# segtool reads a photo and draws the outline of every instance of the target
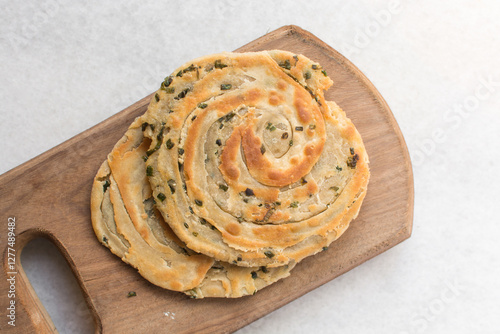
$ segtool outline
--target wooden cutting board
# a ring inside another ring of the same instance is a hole
[[[0,307],[2,318],[0,328],[18,333],[55,332],[55,327],[34,292],[21,266],[20,253],[24,245],[35,237],[44,237],[54,242],[64,255],[78,280],[95,321],[96,332],[115,333],[230,333],[240,328],[333,279],[408,238],[411,234],[413,214],[413,179],[410,158],[401,132],[387,104],[369,80],[347,59],[310,33],[295,26],[285,26],[242,47],[236,51],[257,51],[271,49],[281,49],[302,54],[322,64],[334,82],[334,86],[326,93],[326,98],[336,101],[353,121],[363,138],[370,158],[371,178],[367,195],[358,218],[352,222],[346,233],[327,250],[298,264],[289,277],[251,296],[235,299],[190,299],[182,294],[161,289],[151,284],[99,243],[91,226],[89,203],[92,180],[101,163],[135,117],[145,113],[151,95],[86,131],[14,169],[0,176],[1,216],[0,243],[3,259],[3,269],[0,273]],[[6,310],[11,300],[16,302],[16,327],[6,326]],[[16,241],[12,251],[8,244],[8,222],[15,218]],[[6,298],[10,285],[8,280],[14,274],[16,282],[16,295],[14,299]],[[127,298],[128,291],[136,291],[137,297]],[[8,260],[13,261],[13,253],[16,261],[12,268]]]

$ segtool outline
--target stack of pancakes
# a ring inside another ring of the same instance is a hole
[[[143,277],[160,287],[185,293],[193,298],[214,297],[238,297],[249,295],[289,275],[293,267],[304,258],[324,250],[344,232],[358,213],[366,192],[369,176],[368,159],[361,137],[352,123],[335,103],[324,99],[324,93],[333,83],[320,65],[301,55],[275,50],[249,53],[223,53],[202,57],[186,64],[165,79],[151,101],[146,113],[135,120],[101,166],[95,178],[91,199],[92,223],[98,239],[115,254],[138,270]]]

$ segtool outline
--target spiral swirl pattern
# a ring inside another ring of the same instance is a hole
[[[146,113],[135,120],[101,166],[94,181],[91,200],[92,222],[97,238],[116,255],[134,267],[149,281],[164,288],[183,292],[193,297],[238,297],[250,294],[287,276],[295,265],[304,258],[323,250],[343,233],[358,213],[366,192],[369,177],[368,158],[361,137],[352,123],[334,102],[325,100],[323,92],[333,84],[322,67],[304,56],[278,50],[249,53],[224,53],[199,58],[182,66],[164,80],[151,101]]]
[[[165,79],[145,115],[144,135],[152,140],[146,164],[153,172],[149,179],[157,200],[156,205],[174,232],[189,248],[219,260],[245,266],[279,266],[298,261],[321,250],[341,235],[357,212],[364,195],[369,176],[367,155],[360,137],[354,126],[335,103],[325,101],[323,91],[333,84],[320,65],[303,56],[281,51],[239,54],[227,53],[204,57],[186,64]]]

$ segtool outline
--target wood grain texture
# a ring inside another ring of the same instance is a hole
[[[410,160],[402,134],[386,102],[366,77],[343,56],[311,34],[295,26],[285,26],[242,47],[236,51],[257,51],[269,49],[281,49],[302,54],[322,64],[335,84],[326,94],[327,99],[336,101],[352,120],[363,137],[370,158],[371,178],[367,195],[358,217],[343,236],[326,251],[302,261],[292,272],[291,276],[251,296],[235,299],[212,299],[192,300],[180,293],[164,290],[151,284],[99,243],[93,232],[90,219],[90,194],[93,177],[102,162],[135,117],[145,113],[151,95],[90,129],[18,167],[0,176],[1,248],[4,269],[0,273],[0,308],[5,312],[9,301],[4,294],[8,289],[8,261],[6,239],[8,217],[16,217],[16,327],[4,326],[5,316],[1,328],[18,333],[43,332],[55,332],[54,326],[32,289],[20,263],[20,253],[24,245],[32,239],[41,236],[52,240],[64,255],[78,280],[94,317],[96,332],[113,333],[163,332],[168,333],[230,333],[265,315],[355,267],[406,239],[411,235],[413,212],[413,178]],[[128,291],[136,291],[137,297],[127,298]],[[174,320],[163,312],[175,313]]]

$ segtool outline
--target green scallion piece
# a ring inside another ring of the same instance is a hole
[[[172,76],[168,76],[168,78],[167,76],[163,82],[163,86],[165,87],[169,87],[170,85],[173,81],[173,80]]]
[[[274,253],[270,251],[265,251],[264,254],[266,257],[270,258],[274,257]]]
[[[279,64],[279,66],[284,68],[288,70],[292,69],[291,68],[290,60],[286,59],[288,60],[286,60],[283,62]]]
[[[254,191],[252,189],[248,188],[246,188],[245,193],[246,196],[255,196]]]
[[[232,119],[236,114],[233,112],[230,113],[225,116],[224,115],[224,120],[227,122],[231,121]]]
[[[214,67],[218,69],[221,69],[226,67],[229,65],[222,64],[221,59],[217,59],[216,61],[215,59]]]
[[[170,138],[169,138],[166,143],[167,150],[168,148],[169,150],[173,148],[174,146],[174,144]]]
[[[107,179],[103,185],[103,192],[107,192],[106,191],[110,185],[110,181],[108,180]]]

